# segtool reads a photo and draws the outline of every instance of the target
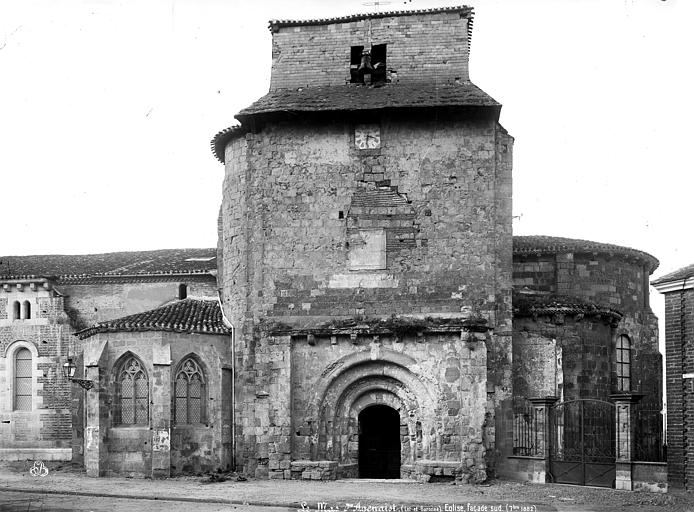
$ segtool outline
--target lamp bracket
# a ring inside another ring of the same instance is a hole
[[[82,388],[87,390],[91,389],[94,385],[94,381],[83,379],[74,378],[70,378],[71,381],[76,383],[82,387]]]

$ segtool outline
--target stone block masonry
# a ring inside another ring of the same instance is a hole
[[[374,45],[387,44],[387,75],[391,81],[438,83],[449,83],[469,79],[468,64],[469,49],[468,26],[471,22],[471,14],[468,7],[458,11],[429,14],[412,13],[408,15],[375,17],[352,21],[320,24],[283,26],[279,24],[272,26],[273,34],[271,90],[322,85],[343,85],[350,82],[351,46],[361,46],[368,50]]]
[[[157,478],[180,474],[222,470],[227,470],[231,466],[229,440],[224,427],[231,415],[226,368],[230,366],[228,337],[220,335],[202,335],[166,332],[115,332],[98,334],[85,341],[85,364],[91,374],[99,375],[98,384],[86,393],[85,465],[89,476],[108,476],[113,475]],[[119,421],[117,384],[121,363],[133,356],[141,362],[147,381],[147,399],[144,416],[139,416],[137,424]],[[202,370],[201,400],[203,400],[201,416],[194,421],[176,421],[173,408],[177,402],[172,397],[177,368],[192,354]]]
[[[509,449],[502,440],[496,443],[497,415],[510,408],[511,293],[510,166],[512,139],[490,118],[441,113],[385,114],[371,119],[379,126],[381,146],[363,151],[355,147],[356,118],[338,122],[306,117],[300,121],[279,121],[231,142],[226,151],[227,169],[222,210],[223,294],[227,316],[236,327],[237,379],[237,466],[253,476],[275,478],[292,477],[285,465],[298,460],[331,460],[338,464],[337,474],[352,474],[358,462],[359,438],[355,429],[362,410],[380,403],[398,411],[403,432],[399,455],[401,474],[413,476],[424,467],[415,463],[421,459],[461,466],[455,474],[458,479],[483,480]],[[423,331],[395,336],[357,329],[352,335],[340,329],[341,322],[399,318],[484,319],[489,330],[471,352],[462,333],[438,334]],[[389,362],[392,351],[409,362]],[[366,354],[368,361],[345,363]]]

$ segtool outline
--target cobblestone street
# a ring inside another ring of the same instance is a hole
[[[37,495],[37,502],[46,503],[46,495],[89,496],[99,498],[84,501],[94,507],[76,510],[100,510],[97,505],[111,511],[120,510],[117,505],[122,497],[138,500],[129,510],[155,510],[152,500],[170,500],[182,503],[181,510],[191,508],[191,502],[208,504],[201,510],[232,510],[232,506],[258,506],[266,508],[305,509],[350,512],[435,512],[554,511],[644,511],[691,512],[694,508],[693,496],[681,493],[659,494],[551,484],[539,485],[502,481],[481,485],[424,484],[401,480],[341,480],[329,482],[315,481],[277,481],[259,480],[237,481],[232,474],[227,481],[211,483],[209,476],[172,478],[164,480],[109,478],[88,478],[80,471],[54,463],[48,464],[49,474],[44,477],[34,477],[29,473],[30,463],[5,463],[0,469],[0,501],[8,498],[6,491],[25,491],[26,499]],[[160,510],[178,510],[173,505]],[[36,508],[25,508],[21,510],[51,510]],[[52,502],[56,507],[64,498]],[[17,493],[12,493],[13,500],[17,500]],[[2,502],[9,512],[9,503]],[[371,505],[381,508],[365,508]],[[218,508],[207,506],[217,504]]]

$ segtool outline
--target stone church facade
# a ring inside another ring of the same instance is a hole
[[[374,477],[481,482],[495,475],[543,482],[553,476],[545,430],[529,438],[518,427],[532,398],[533,425],[549,424],[548,406],[583,399],[629,401],[636,390],[655,403],[661,401],[656,322],[648,304],[648,277],[658,264],[650,254],[614,245],[552,237],[512,237],[511,202],[512,138],[498,122],[501,105],[469,80],[468,63],[473,12],[468,7],[375,14],[320,20],[270,22],[273,50],[270,92],[235,116],[239,123],[215,135],[211,145],[225,172],[217,249],[167,251],[158,259],[150,254],[94,255],[57,263],[49,257],[2,258],[13,266],[10,272],[0,267],[0,399],[5,457],[42,456],[39,447],[84,463],[90,475],[160,476],[231,468],[254,477],[278,479],[320,479]],[[611,480],[632,486],[634,449],[612,458],[617,471]],[[69,357],[78,363],[77,377],[94,383],[86,392],[62,376],[61,369]],[[27,356],[29,351],[33,389],[25,399],[16,372]],[[31,291],[41,323],[23,320],[22,305]],[[637,422],[628,421],[628,445],[633,449]],[[19,434],[26,422],[34,426],[27,438]],[[49,393],[39,385],[53,378]]]

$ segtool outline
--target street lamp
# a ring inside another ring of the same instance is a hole
[[[68,358],[67,362],[63,364],[63,373],[66,378],[73,382],[75,382],[81,386],[85,390],[91,389],[94,385],[94,381],[83,379],[78,379],[74,378],[75,373],[77,368],[72,359],[73,358]],[[86,369],[85,371],[85,377],[86,375]]]

